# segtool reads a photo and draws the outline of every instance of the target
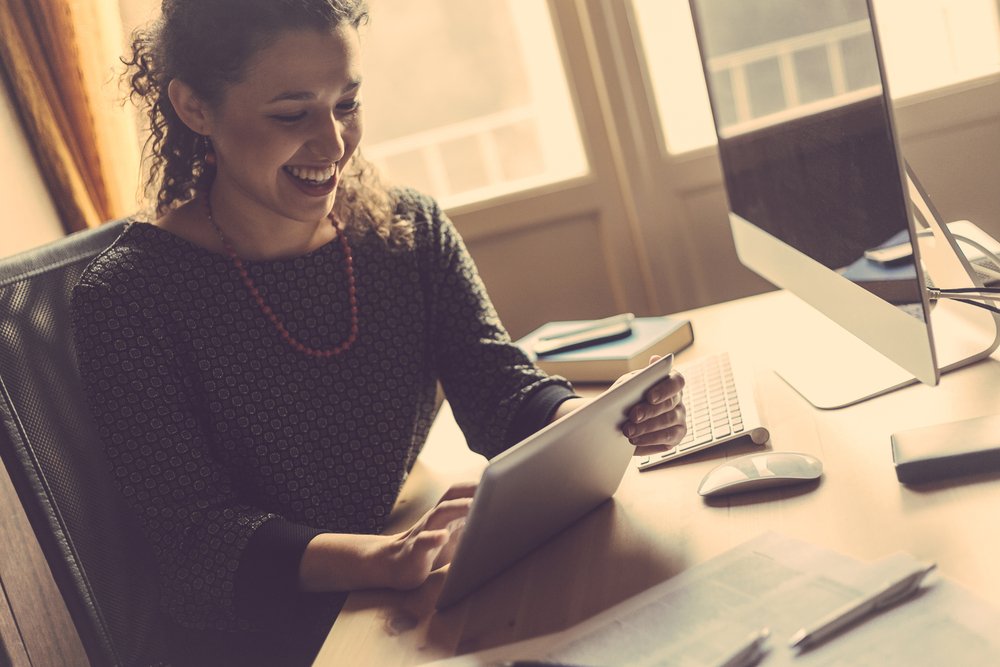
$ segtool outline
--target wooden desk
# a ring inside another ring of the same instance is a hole
[[[825,471],[819,485],[768,490],[708,503],[695,493],[702,476],[723,460],[760,449],[750,444],[718,448],[642,474],[631,468],[613,499],[517,564],[457,606],[439,614],[432,606],[443,579],[439,572],[421,588],[410,592],[363,591],[352,595],[317,658],[316,665],[411,665],[561,630],[769,529],[864,559],[874,559],[900,549],[938,563],[940,571],[1000,607],[1000,534],[994,529],[1000,493],[1000,474],[986,475],[911,489],[898,484],[892,465],[889,437],[896,430],[1000,412],[1000,365],[995,358],[944,376],[938,388],[917,385],[838,411],[816,411],[769,369],[785,342],[775,332],[792,324],[785,321],[792,297],[778,292],[690,311],[696,334],[696,344],[678,356],[679,365],[702,354],[728,350],[753,366],[760,414],[772,435],[769,448],[810,453],[823,460]],[[451,481],[474,473],[483,464],[465,449],[463,439],[446,411],[436,422],[430,441],[397,506],[396,528],[413,521]]]

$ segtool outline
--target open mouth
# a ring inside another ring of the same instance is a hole
[[[308,168],[292,166],[287,166],[283,167],[284,171],[293,178],[305,185],[315,187],[328,185],[332,183],[335,173],[335,166],[331,165],[324,168]]]

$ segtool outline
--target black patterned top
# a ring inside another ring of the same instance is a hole
[[[425,441],[435,409],[436,384],[439,379],[471,449],[490,458],[543,425],[558,404],[573,394],[565,380],[545,376],[511,343],[494,310],[458,233],[433,200],[402,190],[398,209],[415,222],[414,248],[394,251],[373,234],[352,243],[360,324],[358,341],[339,356],[319,360],[291,349],[262,314],[228,259],[150,224],[133,223],[87,269],[73,293],[76,348],[85,388],[118,485],[139,517],[159,563],[164,607],[176,622],[194,628],[248,629],[295,600],[298,563],[307,543],[319,532],[374,533],[381,531],[405,477]],[[350,321],[344,258],[336,240],[295,259],[244,262],[264,298],[298,340],[314,348],[332,347],[347,337]]]

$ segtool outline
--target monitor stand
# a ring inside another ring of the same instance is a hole
[[[919,382],[912,375],[796,297],[790,295],[789,316],[779,327],[786,330],[794,322],[794,340],[787,340],[774,364],[774,371],[813,406],[822,409],[843,408]],[[934,308],[931,319],[937,361],[940,373],[951,371],[987,357],[998,346],[997,327],[979,317],[969,317],[971,306],[942,299]]]
[[[780,328],[787,331],[794,322],[794,340],[790,337],[775,368],[776,373],[814,406],[823,409],[842,408],[901,388],[919,381],[911,374],[799,299],[792,299],[795,303],[788,319]],[[933,302],[930,312],[930,330],[938,373],[946,373],[988,357],[1000,344],[1000,316],[987,310],[946,299]],[[909,194],[915,219],[925,225],[933,234],[919,237],[919,253],[924,269],[938,287],[983,286],[980,280],[908,165],[906,169]]]

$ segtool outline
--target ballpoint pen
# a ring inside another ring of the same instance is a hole
[[[550,340],[572,336],[584,333],[607,326],[616,324],[629,323],[634,319],[634,313],[624,313],[597,320],[594,320],[573,329],[550,335],[540,337],[539,340]]]
[[[764,647],[770,634],[769,628],[765,627],[751,633],[746,639],[740,647],[722,661],[718,663],[718,667],[749,667],[755,664],[761,658],[764,653]]]
[[[850,602],[837,609],[810,626],[804,627],[793,634],[789,640],[789,647],[802,649],[819,642],[848,625],[866,616],[907,598],[916,592],[926,575],[935,568],[935,564],[920,564],[916,570],[909,571],[905,575],[886,584],[873,593]]]
[[[533,351],[537,354],[542,355],[581,347],[628,336],[631,332],[631,324],[635,317],[631,312],[622,314],[594,321],[580,327],[539,338],[533,345]]]

